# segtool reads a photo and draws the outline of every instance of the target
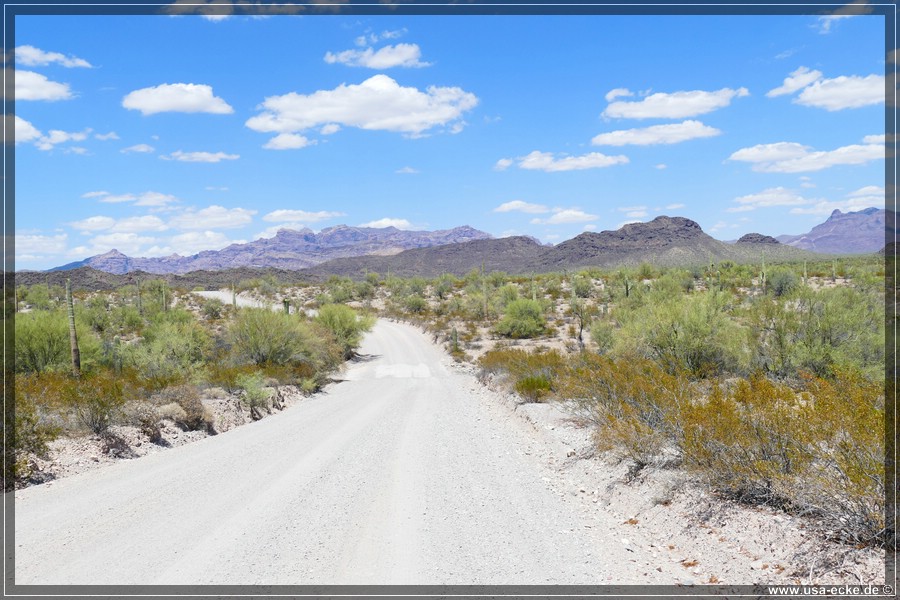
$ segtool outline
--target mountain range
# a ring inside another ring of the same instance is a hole
[[[110,273],[122,274],[137,270],[157,274],[180,274],[200,270],[219,270],[243,267],[254,268],[275,268],[287,270],[300,270],[336,258],[365,255],[392,255],[408,249],[450,244],[490,238],[490,234],[465,226],[448,230],[428,231],[406,231],[393,227],[373,228],[338,225],[316,233],[307,227],[300,230],[280,229],[273,238],[262,238],[245,244],[233,244],[221,250],[209,250],[190,256],[171,255],[157,258],[129,257],[115,250],[49,270],[69,270],[85,266]]]
[[[869,253],[878,251],[885,246],[886,236],[886,227],[892,235],[895,229],[894,214],[889,221],[886,209],[868,208],[860,211],[843,213],[839,210],[834,210],[826,221],[812,228],[809,232],[797,235],[777,235],[777,240],[785,244],[810,251],[837,254]]]

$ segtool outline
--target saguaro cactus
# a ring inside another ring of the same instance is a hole
[[[66,279],[66,286],[65,288],[69,327],[71,356],[72,369],[75,376],[79,377],[81,373],[80,357],[80,353],[78,345],[74,313],[74,304],[72,296],[70,279]]]

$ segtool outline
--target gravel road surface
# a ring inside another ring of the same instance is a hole
[[[468,374],[458,369],[418,329],[381,319],[362,344],[360,357],[323,392],[278,414],[199,442],[15,492],[15,584],[551,584],[672,583],[677,571],[660,572],[648,551],[612,532],[622,526],[603,513],[588,515],[558,487],[536,434]]]

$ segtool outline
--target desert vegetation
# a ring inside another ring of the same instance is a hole
[[[6,489],[25,484],[33,474],[33,458],[47,455],[50,442],[60,436],[95,435],[109,446],[117,443],[112,425],[137,426],[152,443],[160,442],[160,426],[167,421],[184,430],[216,433],[215,417],[203,400],[206,390],[219,389],[232,396],[254,421],[269,411],[280,408],[280,386],[292,386],[305,395],[317,391],[353,352],[374,320],[344,305],[323,306],[318,317],[310,318],[302,311],[276,311],[265,308],[236,308],[216,299],[201,298],[157,279],[107,292],[75,292],[71,323],[64,289],[42,284],[16,288],[15,349],[13,360],[15,403],[15,425],[7,451]],[[244,290],[253,290],[260,298],[277,292],[281,286],[272,280],[243,282]],[[73,361],[77,348],[78,364]]]
[[[74,314],[81,356],[81,376],[73,376],[63,289],[38,284],[17,289],[15,373],[16,402],[15,479],[28,479],[28,455],[43,452],[54,436],[79,431],[104,432],[112,422],[136,423],[151,436],[165,417],[188,429],[216,429],[198,393],[212,386],[235,396],[256,419],[278,402],[278,385],[291,384],[310,394],[353,352],[376,316],[410,321],[424,328],[456,360],[476,364],[483,379],[517,394],[521,402],[558,402],[593,430],[597,450],[629,464],[632,477],[647,468],[683,469],[718,495],[744,503],[767,505],[816,518],[829,537],[855,544],[895,547],[895,533],[885,519],[885,286],[883,258],[862,256],[812,262],[738,265],[729,261],[689,268],[661,268],[646,264],[628,268],[518,275],[475,269],[463,276],[446,274],[430,279],[369,272],[300,285],[267,276],[235,282],[232,289],[275,308],[235,308],[231,302],[199,298],[158,280],[107,292],[77,293]]]

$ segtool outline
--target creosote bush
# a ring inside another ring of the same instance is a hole
[[[543,307],[539,301],[520,298],[511,301],[506,306],[504,316],[496,325],[496,331],[501,335],[512,338],[534,338],[544,333],[546,326]]]

